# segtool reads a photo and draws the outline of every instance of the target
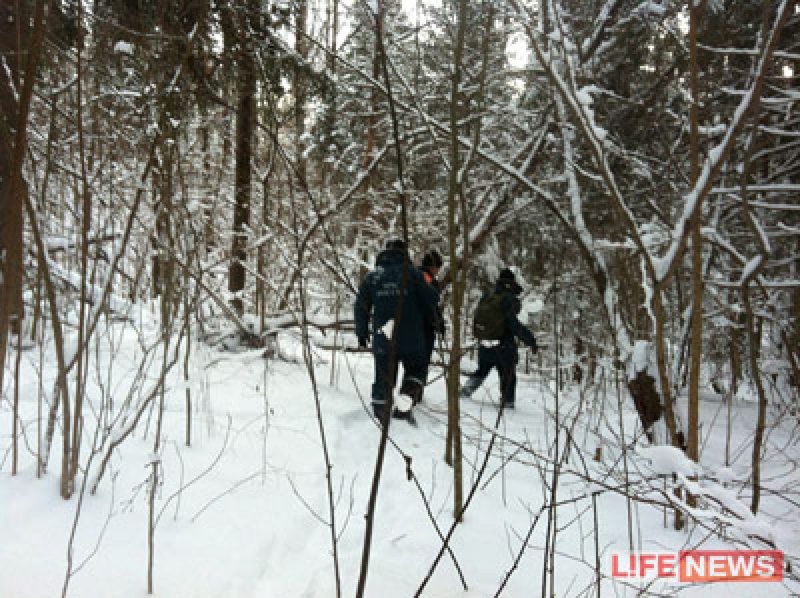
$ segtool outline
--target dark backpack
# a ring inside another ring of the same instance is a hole
[[[490,340],[497,341],[502,339],[506,332],[506,316],[504,302],[504,297],[500,294],[494,293],[482,298],[475,310],[473,317],[473,333],[476,339],[481,340]]]

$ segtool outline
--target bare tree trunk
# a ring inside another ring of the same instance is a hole
[[[272,202],[270,190],[273,184],[272,180],[275,173],[274,162],[275,158],[274,143],[273,139],[267,139],[264,152],[267,156],[266,160],[268,164],[267,171],[261,181],[261,230],[263,234],[271,227],[271,223],[280,220],[280,213],[272,213],[276,205],[280,206],[280,201]],[[256,256],[257,263],[256,268],[257,273],[256,290],[256,307],[260,323],[260,331],[265,330],[268,310],[268,296],[267,273],[268,257],[271,253],[271,243],[258,245]]]
[[[746,328],[749,344],[750,375],[757,391],[759,401],[757,420],[753,442],[752,459],[752,491],[751,510],[755,515],[759,508],[761,493],[761,464],[766,425],[766,414],[768,401],[761,374],[759,362],[761,350],[762,331],[760,317],[757,325],[750,294],[750,286],[758,277],[768,262],[771,251],[761,232],[761,228],[750,205],[748,185],[754,166],[754,157],[757,151],[760,126],[760,119],[755,110],[760,107],[761,95],[752,112],[752,131],[747,145],[741,177],[742,216],[752,232],[759,253],[748,265],[747,271],[742,277],[742,298],[747,319]],[[762,11],[762,33],[766,38],[769,34],[769,24],[773,10],[765,4]],[[779,20],[785,18],[787,10],[784,10]],[[780,30],[776,29],[776,38]]]
[[[660,285],[655,285],[653,293],[652,303],[655,322],[655,338],[656,358],[660,381],[660,385],[665,421],[670,440],[672,446],[686,450],[686,445],[684,433],[679,427],[679,421],[675,412],[674,398],[670,388],[669,371],[667,365],[667,340],[665,328],[667,317],[663,302],[663,292]],[[682,511],[676,508],[674,512],[674,528],[678,530],[683,529],[685,523]],[[676,497],[680,497],[681,489],[676,487],[675,492]]]
[[[731,465],[731,443],[732,421],[732,404],[735,398],[738,394],[738,386],[743,374],[742,369],[741,340],[741,326],[743,313],[733,313],[732,309],[731,320],[734,324],[730,329],[728,343],[728,348],[730,356],[730,388],[728,389],[727,404],[727,423],[726,430],[725,463],[726,467]],[[733,304],[732,298],[730,303]]]
[[[23,242],[24,210],[27,188],[22,176],[27,142],[27,124],[37,67],[46,27],[46,0],[37,0],[34,8],[32,29],[29,29],[30,17],[28,4],[12,0],[1,0],[0,5],[0,56],[4,56],[3,65],[0,69],[0,391],[4,386],[3,382],[9,333],[20,334],[23,315],[22,289],[23,285]],[[24,82],[20,82],[24,58]]]
[[[463,186],[460,151],[458,136],[460,115],[461,111],[459,105],[467,21],[467,0],[459,0],[457,17],[450,99],[450,167],[448,183],[447,211],[449,258],[451,267],[452,291],[452,321],[453,341],[447,372],[448,417],[446,459],[453,467],[454,484],[453,505],[453,514],[456,521],[461,521],[464,502],[459,397],[461,345],[461,317],[464,295],[464,276],[460,274],[457,259],[459,239],[458,215],[459,209],[458,200],[463,191]],[[466,231],[467,223],[461,219],[462,230]]]
[[[18,463],[19,453],[18,446],[19,424],[20,386],[20,375],[22,351],[22,332],[18,330],[17,335],[16,357],[14,365],[14,375],[12,411],[12,459],[11,474],[16,475],[18,471]]]
[[[759,400],[757,418],[754,436],[751,462],[752,478],[752,489],[751,510],[755,515],[759,509],[761,493],[761,464],[766,426],[767,396],[764,387],[758,362],[760,354],[761,333],[757,329],[748,287],[742,288],[742,297],[747,318],[748,354],[751,370],[750,374],[757,391]]]
[[[366,527],[359,576],[356,591],[356,597],[361,598],[365,596],[367,578],[369,571],[372,538],[377,501],[393,409],[393,387],[396,374],[397,326],[392,332],[389,342],[389,367],[386,392],[387,401],[381,424],[381,433],[366,515]],[[400,142],[399,121],[396,110],[383,36],[384,16],[383,0],[377,0],[377,12],[373,14],[375,22],[376,56],[375,60],[383,73],[389,111],[391,119],[393,139],[396,155],[398,201],[403,239],[407,244],[408,236],[407,198],[404,183],[403,151]],[[400,321],[408,291],[410,263],[405,259],[400,282],[399,296],[395,311],[394,321]],[[410,459],[407,464],[410,470]]]
[[[687,447],[687,456],[695,462],[699,462],[699,381],[702,362],[703,304],[704,285],[703,277],[702,237],[701,233],[702,219],[702,209],[698,209],[691,225],[691,331],[688,396]],[[689,36],[690,68],[690,87],[692,100],[690,104],[690,186],[694,187],[699,176],[700,167],[699,126],[699,112],[700,98],[697,47],[697,33],[700,7],[695,5],[690,8]],[[696,506],[696,501],[694,495],[689,495],[687,499],[690,506]]]
[[[364,179],[359,191],[361,196],[355,207],[355,219],[356,225],[351,234],[351,243],[358,243],[365,229],[364,224],[370,217],[372,210],[369,194],[373,186],[374,173],[368,168],[374,159],[376,150],[376,139],[377,117],[380,107],[380,94],[374,86],[370,89],[369,114],[367,118],[365,148],[362,163],[362,169],[370,173]],[[380,41],[376,38],[374,44],[372,66],[372,78],[376,81],[380,79],[381,69],[381,52]],[[357,279],[361,281],[366,273],[366,266],[362,265],[357,274]],[[362,263],[366,263],[367,259],[366,248],[362,247],[360,255]],[[382,3],[379,7],[379,12],[384,10]],[[379,4],[385,0],[378,0]]]
[[[661,285],[656,285],[653,290],[652,302],[654,322],[654,340],[657,366],[659,374],[661,395],[663,404],[665,421],[671,445],[685,450],[685,438],[683,432],[679,427],[674,405],[674,399],[670,387],[670,380],[668,364],[666,324],[667,320],[663,297],[663,290]]]
[[[785,344],[792,368],[793,374],[792,379],[793,385],[796,390],[796,397],[799,402],[800,400],[800,289],[795,289],[792,294],[791,302],[790,328]],[[800,402],[796,405],[800,410]]]
[[[558,525],[557,511],[558,486],[560,481],[561,457],[560,451],[561,433],[560,406],[561,384],[557,379],[554,390],[554,417],[555,433],[553,443],[554,448],[552,477],[550,481],[549,504],[547,510],[547,525],[545,543],[545,548],[543,552],[542,593],[543,598],[549,594],[550,598],[555,598],[556,594],[555,585],[556,575],[555,568],[556,560]],[[561,369],[560,353],[561,349],[558,310],[558,266],[553,271],[552,299],[553,303],[553,329],[555,364],[556,376],[560,375]],[[622,441],[624,445],[625,440],[623,435]]]
[[[296,69],[294,73],[294,96],[295,144],[295,159],[297,176],[304,181],[306,180],[307,162],[304,156],[303,139],[305,132],[307,93],[307,85],[306,76],[302,69]],[[295,51],[303,61],[307,60],[309,52],[309,43],[306,37],[308,14],[308,0],[298,0],[296,10]]]
[[[42,279],[49,307],[58,372],[55,385],[55,390],[53,402],[50,408],[45,436],[45,444],[40,459],[40,467],[42,471],[46,470],[49,458],[50,448],[55,432],[56,418],[60,399],[69,404],[69,388],[67,382],[67,365],[65,353],[63,329],[61,319],[58,310],[56,290],[51,276],[47,258],[47,250],[41,235],[32,203],[26,195],[25,200],[25,207],[30,223],[31,232],[37,251],[37,261],[38,269]]]
[[[244,36],[238,41],[241,45],[237,58],[238,88],[236,123],[235,174],[235,202],[233,218],[233,236],[228,289],[234,296],[232,304],[238,316],[243,313],[243,301],[240,295],[245,288],[246,276],[245,262],[247,258],[246,248],[250,218],[252,169],[252,160],[255,147],[256,109],[255,102],[257,75],[254,52],[251,40]]]
[[[91,199],[88,178],[83,110],[84,70],[84,59],[82,50],[79,46],[76,59],[77,117],[78,158],[80,167],[80,206],[76,206],[75,212],[80,214],[81,236],[79,311],[78,334],[76,358],[76,372],[74,397],[74,409],[71,431],[65,422],[64,431],[64,461],[62,465],[61,493],[63,498],[70,498],[74,491],[79,465],[82,442],[83,416],[83,408],[85,397],[88,353],[86,346],[89,341],[90,332],[87,325],[87,314],[89,279],[89,238],[91,226]],[[83,18],[82,5],[78,5],[78,20]],[[71,410],[65,401],[64,415],[68,414]],[[72,440],[65,440],[70,433]]]

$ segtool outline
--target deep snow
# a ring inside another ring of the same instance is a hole
[[[154,595],[166,598],[330,597],[336,595],[323,454],[313,394],[296,335],[285,333],[280,337],[281,355],[294,361],[264,359],[261,351],[222,352],[195,345],[191,361],[193,440],[190,448],[184,442],[186,414],[182,366],[172,371],[165,409],[155,541]],[[22,357],[20,419],[24,427],[18,475],[10,476],[11,405],[5,399],[0,406],[0,531],[0,598],[47,598],[61,595],[66,578],[68,539],[79,509],[68,595],[78,598],[126,598],[146,595],[148,496],[156,412],[149,413],[115,454],[96,495],[78,493],[68,502],[59,497],[60,444],[54,444],[48,473],[36,478],[38,350],[27,350]],[[582,395],[574,384],[559,393],[561,454],[568,434],[573,443],[557,490],[555,596],[625,596],[678,593],[688,596],[787,596],[800,591],[800,585],[788,579],[783,583],[730,583],[689,587],[672,582],[622,584],[609,579],[611,552],[628,550],[631,536],[636,550],[675,550],[685,547],[732,547],[697,525],[680,532],[665,524],[665,509],[624,498],[624,461],[617,436],[621,420],[625,428],[632,493],[662,501],[670,471],[691,475],[680,455],[633,440],[637,420],[628,399],[619,418],[615,382],[611,379]],[[556,402],[552,371],[542,356],[530,360],[530,373],[519,375],[517,410],[504,414],[488,465],[463,522],[454,532],[451,547],[469,587],[464,591],[450,556],[444,556],[422,595],[440,598],[493,596],[513,568],[502,596],[541,596],[548,511],[542,509],[550,497]],[[452,471],[443,460],[445,441],[445,390],[440,367],[434,367],[423,405],[416,410],[418,426],[393,421],[379,495],[366,595],[387,598],[414,596],[442,544],[427,513],[426,500],[443,534],[452,524]],[[797,434],[786,420],[771,432],[763,480],[777,492],[765,494],[761,516],[747,519],[749,451],[756,404],[739,400],[733,408],[732,465],[723,469],[726,410],[723,402],[709,399],[703,402],[703,455],[699,490],[716,499],[697,511],[703,522],[721,513],[714,505],[724,500],[730,520],[716,522],[732,541],[756,529],[789,555],[800,555],[796,470]],[[370,354],[317,351],[314,357],[334,489],[337,544],[343,596],[354,596],[364,543],[365,515],[380,432],[366,409],[373,370]],[[89,393],[96,410],[105,387],[119,409],[142,353],[135,335],[129,332],[104,337]],[[470,490],[496,422],[497,377],[494,373],[472,399],[462,402],[466,492]],[[49,397],[54,367],[46,352],[44,393]],[[85,446],[91,446],[96,416],[86,413]],[[595,587],[596,548],[600,550],[601,593]],[[533,522],[537,522],[516,568],[514,563]],[[98,453],[89,463],[90,481],[101,461]],[[408,480],[405,453],[419,485]],[[153,382],[148,376],[133,383],[144,390]],[[593,461],[598,445],[603,450],[600,462]]]

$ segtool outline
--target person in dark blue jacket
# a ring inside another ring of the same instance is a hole
[[[500,380],[501,396],[503,407],[513,409],[515,406],[516,376],[516,367],[519,358],[516,338],[530,347],[533,353],[537,353],[537,343],[533,333],[518,320],[521,304],[518,296],[522,290],[511,270],[505,267],[500,273],[493,293],[502,295],[505,318],[504,333],[499,341],[480,341],[478,357],[478,369],[470,375],[465,385],[461,388],[460,395],[465,398],[471,396],[483,382],[493,368],[497,368]]]
[[[425,331],[434,322],[439,293],[434,287],[426,283],[421,272],[411,264],[404,241],[395,240],[387,243],[386,248],[377,256],[375,269],[367,274],[359,288],[354,307],[355,330],[360,348],[367,346],[371,329],[375,372],[371,395],[374,415],[382,422],[387,415],[387,403],[396,383],[398,363],[402,363],[404,375],[399,393],[407,396],[412,405],[418,402],[424,387],[427,364]],[[409,411],[404,410],[393,413],[397,417],[408,417]]]

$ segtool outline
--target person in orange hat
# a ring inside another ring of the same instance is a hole
[[[424,332],[426,348],[426,355],[425,380],[427,380],[427,375],[429,370],[435,343],[435,338],[437,333],[443,338],[446,330],[444,316],[441,305],[437,305],[434,319],[425,326]],[[426,283],[430,285],[439,293],[441,293],[441,286],[437,276],[443,264],[443,260],[441,254],[435,249],[431,249],[423,256],[420,268]],[[422,400],[422,393],[417,399]]]

